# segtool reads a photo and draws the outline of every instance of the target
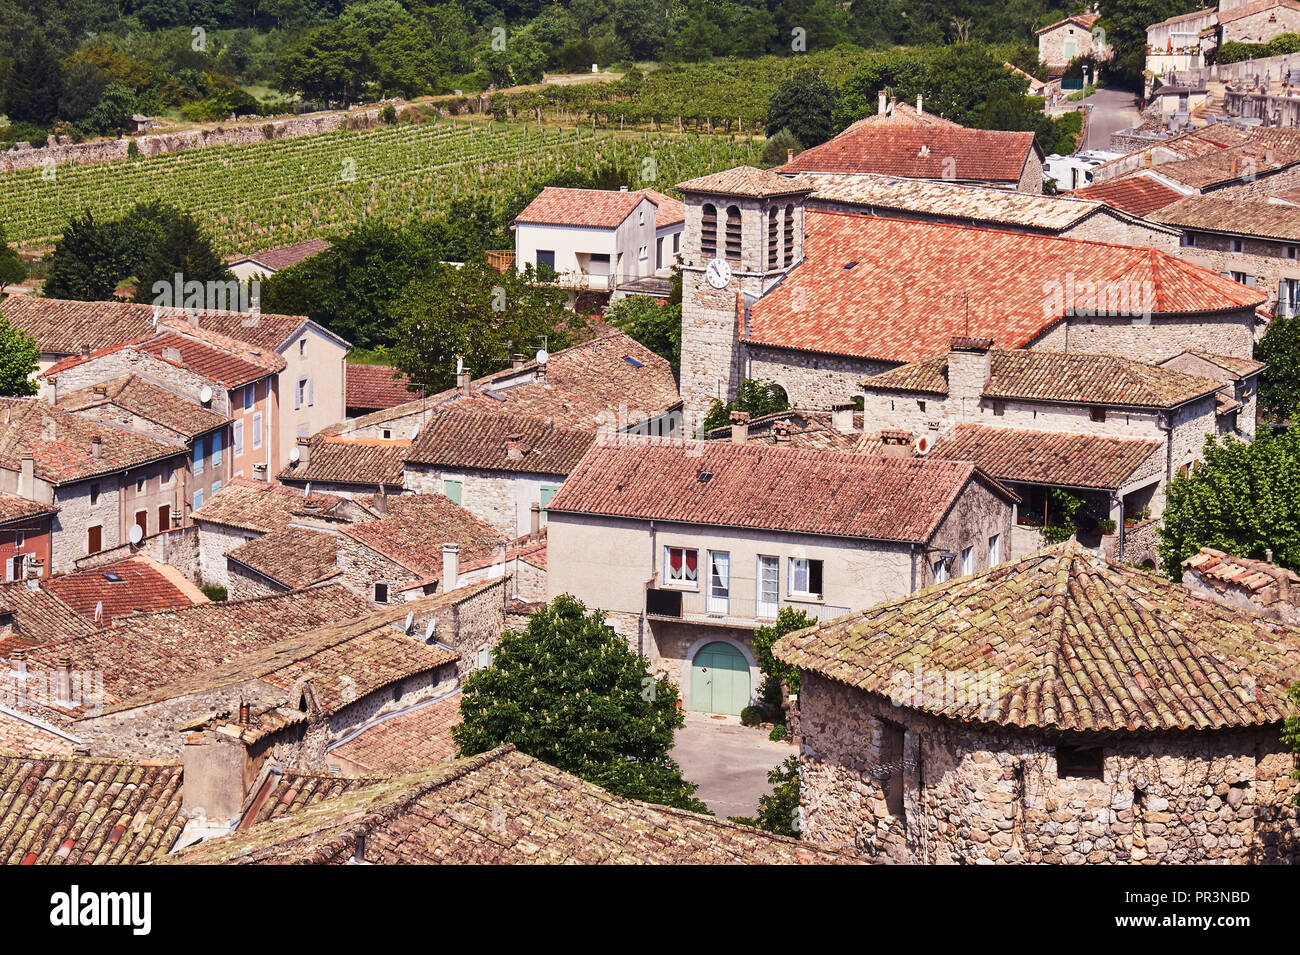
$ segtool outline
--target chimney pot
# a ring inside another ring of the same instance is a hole
[[[916,107],[916,111],[919,115],[923,115],[923,101],[922,94],[918,93],[917,96]]]
[[[17,649],[11,652],[10,660],[12,677],[18,679],[26,679],[27,675],[27,655],[25,650]]]
[[[878,95],[878,115],[885,115],[887,108],[887,93],[883,90],[881,90]]]
[[[93,386],[93,392],[96,397],[107,397],[107,386],[102,384]]]
[[[456,589],[458,585],[458,565],[459,543],[448,542],[442,545],[443,558],[442,588],[444,592]]]
[[[26,451],[21,458],[18,490],[19,496],[28,499],[34,499],[34,457],[30,451]]]
[[[457,387],[463,395],[468,396],[471,394],[471,377],[469,371],[461,371],[457,376]]]
[[[539,502],[533,502],[530,506],[530,535],[534,536],[540,534],[541,524],[541,506]]]
[[[239,706],[238,719],[239,725],[248,725],[251,721],[251,704],[246,700],[241,700]]]
[[[793,149],[787,149],[787,163],[792,162],[794,157],[794,153]]]
[[[506,445],[507,457],[512,460],[518,460],[523,458],[524,454],[523,439],[523,435],[519,433],[513,433],[507,436]]]
[[[97,460],[102,458],[103,448],[102,437],[99,435],[94,435],[91,441],[91,457]]]
[[[73,704],[72,691],[71,658],[62,655],[57,661],[57,666],[55,672],[55,702],[64,705],[69,705]]]
[[[852,403],[833,405],[832,412],[832,427],[835,431],[846,434],[855,432],[854,419],[855,408]]]
[[[740,444],[746,444],[748,437],[748,430],[750,418],[749,413],[741,411],[733,411],[730,413],[731,431],[731,439],[733,443]]]
[[[512,355],[512,369],[520,369],[526,362],[526,356],[522,354],[517,353]]]
[[[91,353],[91,349],[89,343],[83,343],[81,350],[81,354],[82,358],[89,358]]]

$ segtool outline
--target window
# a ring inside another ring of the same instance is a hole
[[[707,608],[710,613],[720,613],[725,614],[729,612],[729,593],[730,589],[729,552],[710,552],[708,554],[708,583]]]
[[[256,397],[256,388],[255,384],[249,384],[244,387],[243,392],[243,408],[245,412],[251,411],[255,405]]]
[[[199,510],[202,506],[204,497],[202,489],[198,489],[194,491],[192,509],[195,510]]]
[[[555,495],[559,491],[559,486],[549,486],[545,485],[540,488],[540,497],[539,501],[542,511],[544,512]]]
[[[791,558],[789,565],[789,588],[792,596],[810,596],[820,598],[823,594],[823,561],[803,558]]]
[[[90,489],[90,504],[95,505],[98,503],[100,495],[100,485],[97,483],[92,483]]]
[[[252,439],[252,446],[254,450],[260,449],[262,445],[262,431],[263,427],[262,420],[262,412],[257,412],[253,414],[252,423],[252,428],[253,432]]]
[[[92,554],[99,553],[102,549],[102,525],[93,525],[88,528],[87,537],[87,553]]]
[[[214,467],[218,467],[222,464],[223,446],[224,444],[221,432],[215,432],[212,436],[212,463]]]
[[[392,433],[390,429],[382,429],[382,438],[386,440],[392,438]]]
[[[713,204],[707,203],[702,206],[701,235],[701,254],[706,259],[713,258],[717,251],[717,210]]]
[[[222,482],[218,480],[214,482],[211,487],[211,493],[214,495],[220,491],[222,486]]]
[[[638,224],[644,227],[645,221],[645,214],[644,209],[640,209],[638,216]]]
[[[973,546],[962,549],[960,557],[961,563],[961,573],[963,577],[972,574],[974,571]]]
[[[1005,412],[1005,401],[992,401],[992,411],[995,416],[1004,416]]]
[[[134,524],[140,528],[142,535],[148,535],[148,517],[147,510],[136,511]]]
[[[314,406],[314,379],[308,377],[307,382],[307,386],[306,397],[308,406]]]
[[[444,495],[458,505],[462,503],[462,482],[458,480],[449,480],[444,480]]]
[[[641,245],[639,248],[638,257],[640,261],[646,261],[648,258],[648,245]]]
[[[906,736],[904,728],[900,725],[881,720],[880,725],[880,743],[881,765],[876,768],[880,776],[887,812],[900,820],[904,818],[904,760]]]
[[[1300,310],[1300,279],[1292,278],[1281,278],[1279,284],[1277,306],[1277,315],[1286,318],[1294,317]]]
[[[1297,259],[1297,246],[1291,245],[1285,246],[1284,254],[1285,258],[1293,260]]]
[[[1181,238],[1180,242],[1181,246],[1188,248],[1197,248],[1197,238],[1195,234],[1191,233],[1186,233]]]
[[[933,570],[934,582],[937,584],[946,582],[948,578],[948,564],[942,557],[933,563]]]
[[[545,266],[554,271],[555,265],[555,250],[537,250],[536,257],[536,264],[538,268]]]
[[[918,410],[923,413],[926,412],[927,406],[926,401],[918,398],[917,403]]]
[[[492,650],[488,647],[483,647],[478,650],[476,656],[476,669],[483,669],[491,667],[492,663]]]
[[[1231,244],[1230,248],[1233,253],[1242,253],[1244,250],[1244,240],[1237,238],[1231,239]]]
[[[233,452],[237,457],[243,454],[244,429],[242,420],[236,420],[232,426],[232,438]]]
[[[1090,408],[1090,419],[1094,422],[1106,422],[1106,409],[1103,407],[1094,406]]]
[[[1001,534],[996,534],[989,537],[988,548],[988,565],[991,567],[1001,562],[1002,558],[1001,553]]]
[[[779,611],[779,559],[774,556],[759,555],[757,561],[756,617],[767,619],[775,619]]]
[[[167,487],[172,484],[175,476],[175,472],[173,468],[164,465],[160,473],[160,486]]]
[[[742,223],[740,209],[735,205],[728,207],[726,214],[725,237],[725,258],[732,261],[739,261],[741,257],[742,245]]]
[[[160,505],[157,510],[158,528],[159,532],[167,530],[170,526],[171,509],[169,505]]]
[[[1071,745],[1061,745],[1056,748],[1057,770],[1058,778],[1072,777],[1076,778],[1103,779],[1104,755],[1102,748]]]
[[[195,475],[202,474],[204,470],[204,463],[205,451],[204,438],[200,437],[195,439],[193,450],[193,472]]]
[[[307,378],[302,378],[297,381],[295,389],[295,395],[294,404],[295,410],[299,409],[306,403],[307,391]]]
[[[1250,287],[1254,287],[1256,283],[1256,279],[1254,275],[1242,272],[1233,271],[1228,275],[1232,280],[1236,282]]]
[[[302,423],[297,426],[296,431],[296,437],[309,437],[309,425],[306,423]]]
[[[696,549],[677,547],[665,547],[664,582],[694,587],[698,584],[698,553]]]
[[[389,598],[388,583],[378,582],[374,584],[374,602],[379,603],[387,603]]]
[[[769,210],[768,219],[767,242],[767,266],[770,271],[778,266],[779,258],[779,243],[780,231],[778,211],[775,207]]]
[[[300,357],[306,357],[308,339],[305,337],[298,342],[299,347],[298,352]]]

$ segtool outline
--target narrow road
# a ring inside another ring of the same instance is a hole
[[[1113,132],[1132,127],[1140,121],[1136,95],[1127,90],[1104,88],[1085,100],[1091,107],[1087,131],[1080,150],[1109,148],[1110,137]]]

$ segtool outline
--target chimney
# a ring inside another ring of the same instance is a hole
[[[624,193],[628,192],[628,187],[625,185],[619,187],[619,192]]]
[[[991,373],[991,339],[962,337],[958,336],[952,339],[947,361],[949,407],[959,418],[975,414]]]
[[[789,443],[791,431],[791,426],[788,420],[781,419],[773,423],[773,432],[775,443]]]
[[[912,456],[911,442],[912,438],[911,434],[905,430],[899,429],[885,429],[880,432],[881,445],[881,455],[888,457],[908,457]]]
[[[794,157],[794,153],[793,149],[787,149],[787,163],[791,163]]]
[[[103,384],[98,384],[93,387],[93,393],[95,397],[107,397],[107,386]]]
[[[516,353],[512,355],[512,369],[517,369],[522,368],[526,361],[525,355]]]
[[[878,95],[878,115],[885,115],[887,108],[887,95],[885,91],[881,90]]]
[[[847,434],[855,432],[854,421],[854,415],[855,409],[852,403],[833,405],[831,420],[833,431]]]
[[[918,92],[916,103],[916,111],[918,115],[923,115],[923,101],[922,94]]]
[[[535,536],[540,533],[541,525],[541,507],[539,502],[533,502],[530,506],[530,535]]]
[[[185,735],[182,754],[184,783],[182,797],[182,811],[189,818],[200,817],[207,822],[221,825],[236,821],[242,813],[244,804],[271,748],[255,758],[242,741],[221,733],[201,732]]]
[[[102,458],[103,449],[102,444],[102,437],[97,434],[91,439],[91,454],[92,458],[98,460]]]
[[[10,660],[11,664],[11,678],[18,680],[26,680],[28,674],[27,669],[27,656],[25,650],[19,649],[15,649],[11,654]]]
[[[251,723],[251,704],[246,700],[241,700],[239,705],[238,718],[239,725],[247,725]]]
[[[29,500],[34,499],[34,457],[31,452],[27,450],[21,458],[18,495]]]
[[[166,361],[179,365],[183,364],[183,358],[181,350],[176,347],[165,347],[162,351],[162,358]]]
[[[91,346],[87,343],[83,343],[81,350],[81,357],[84,359],[90,357],[91,351]]]
[[[449,542],[442,545],[443,562],[442,588],[444,592],[456,589],[458,581],[458,562],[459,544]]]
[[[321,508],[320,501],[313,497],[308,497],[304,499],[302,509],[305,514],[314,516],[319,513]]]
[[[298,463],[305,468],[309,465],[310,451],[310,437],[298,437],[296,440],[296,445],[299,457]]]
[[[732,411],[730,414],[731,430],[731,442],[737,444],[745,444],[748,439],[748,430],[750,418],[749,413],[741,411]]]
[[[519,433],[512,433],[507,436],[506,443],[506,448],[507,458],[511,460],[521,460],[524,456],[523,434]]]
[[[374,510],[381,515],[385,515],[389,513],[386,489],[385,485],[381,483],[377,492],[372,499],[372,505]]]
[[[471,392],[471,380],[470,371],[463,370],[457,373],[457,387],[463,396],[470,396]]]
[[[72,691],[72,676],[71,659],[66,656],[62,656],[58,658],[54,676],[55,703],[68,706],[73,704]]]
[[[26,562],[26,577],[30,580],[37,580],[42,577],[44,561],[41,557],[31,556]]]

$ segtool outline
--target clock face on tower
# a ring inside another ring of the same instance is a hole
[[[709,261],[706,270],[706,278],[710,285],[718,289],[726,287],[731,278],[731,270],[729,265],[724,259],[716,258]]]

